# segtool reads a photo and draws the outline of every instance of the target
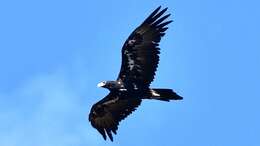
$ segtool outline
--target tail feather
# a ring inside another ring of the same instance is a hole
[[[176,100],[181,100],[184,98],[180,96],[171,89],[150,89],[149,98],[147,99],[153,99],[165,101]]]

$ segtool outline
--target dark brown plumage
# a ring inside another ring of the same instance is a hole
[[[171,20],[167,21],[166,20],[171,14],[163,15],[168,10],[166,8],[160,11],[161,6],[152,12],[142,24],[133,31],[124,44],[122,50],[122,62],[120,72],[118,77],[116,81],[107,81],[99,83],[98,86],[106,88],[110,90],[109,94],[101,100],[92,106],[89,116],[89,120],[94,128],[96,128],[106,141],[107,136],[113,141],[112,133],[116,134],[118,127],[120,121],[124,119],[135,110],[141,103],[142,99],[155,99],[163,101],[177,100],[181,100],[183,98],[178,95],[170,89],[150,89],[149,87],[154,78],[156,70],[158,66],[159,60],[159,52],[160,54],[159,44],[161,37],[165,35],[165,31],[168,29],[167,25],[172,22]]]
[[[143,88],[148,88],[150,84],[154,78],[155,72],[159,62],[159,56],[160,50],[158,46],[162,36],[164,36],[167,29],[166,25],[173,21],[163,21],[170,16],[170,14],[160,17],[166,12],[167,8],[166,8],[161,11],[159,11],[161,7],[158,7],[155,11],[151,13],[145,21],[138,27],[132,33],[128,38],[124,44],[122,51],[122,61],[120,73],[118,79],[128,83],[131,88],[131,84],[135,84]],[[133,65],[130,64],[133,62]],[[134,75],[138,74],[138,76]]]

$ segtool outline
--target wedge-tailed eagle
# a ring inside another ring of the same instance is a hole
[[[122,60],[121,69],[118,77],[116,81],[104,81],[98,84],[98,87],[104,87],[111,91],[107,96],[93,105],[89,115],[89,120],[91,124],[103,137],[106,141],[107,136],[113,141],[112,133],[116,134],[118,127],[120,121],[124,119],[138,107],[143,99],[154,99],[163,101],[180,100],[183,98],[170,89],[155,89],[149,87],[154,78],[159,61],[159,55],[160,51],[159,44],[161,38],[165,35],[165,31],[168,29],[167,25],[173,21],[171,20],[166,20],[171,14],[165,14],[167,8],[160,10],[161,6],[156,9],[146,18],[142,24],[133,31],[125,42],[122,48]]]

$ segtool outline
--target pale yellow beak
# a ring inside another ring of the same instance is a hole
[[[103,82],[101,82],[97,84],[97,87],[101,87],[105,86],[105,83]]]

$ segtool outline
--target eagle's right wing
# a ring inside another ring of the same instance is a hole
[[[113,95],[113,93],[110,93],[104,98],[92,106],[89,116],[89,120],[94,128],[96,128],[106,141],[107,134],[111,141],[113,141],[113,137],[111,132],[113,132],[115,135],[118,128],[119,122],[125,118],[129,115],[140,105],[141,101],[141,99],[131,98],[120,98],[116,95]]]
[[[159,61],[159,43],[162,36],[164,36],[166,30],[168,29],[167,25],[172,22],[171,20],[167,21],[166,20],[171,14],[163,15],[168,10],[166,8],[160,11],[160,7],[159,7],[151,13],[140,26],[135,29],[128,38],[125,42],[122,49],[122,60],[121,69],[117,80],[121,81],[129,88],[134,88],[142,90],[149,87],[150,83],[153,81],[155,74]]]

